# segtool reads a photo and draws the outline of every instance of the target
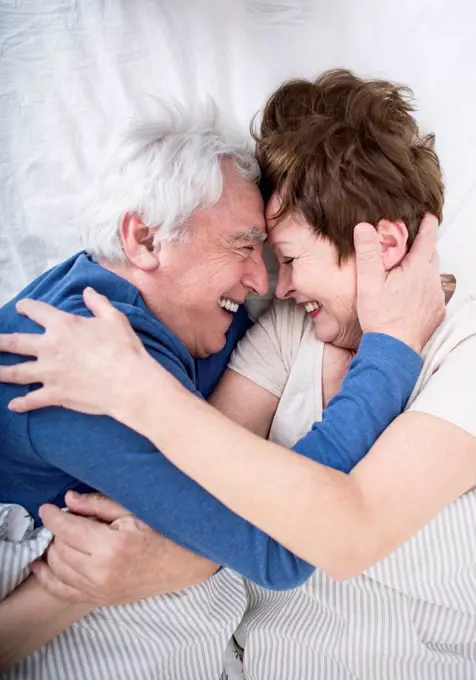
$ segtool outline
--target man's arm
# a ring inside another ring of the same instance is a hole
[[[115,502],[97,493],[82,494],[67,492],[65,500],[71,512],[66,514],[54,505],[44,505],[40,512],[44,524],[56,536],[46,555],[46,560],[33,564],[33,570],[38,580],[49,592],[61,599],[79,603],[90,602],[97,606],[124,604],[157,595],[180,591],[201,583],[217,571],[218,565],[191,552],[156,532]]]
[[[280,588],[293,587],[304,581],[312,574],[313,568],[226,507],[172,464],[145,438],[109,419],[97,416],[83,416],[64,409],[49,409],[30,416],[30,435],[37,451],[43,460],[118,502],[155,530],[187,549],[223,566],[229,566],[265,587]],[[70,445],[72,440],[79,443],[72,449]],[[188,392],[194,400],[201,401]],[[190,431],[190,442],[194,435]]]

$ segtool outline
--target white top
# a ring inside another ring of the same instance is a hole
[[[245,647],[245,667],[249,677],[280,679],[413,680],[476,678],[476,490],[448,506],[426,527],[392,554],[358,577],[347,582],[335,582],[319,570],[304,586],[291,593],[265,593],[250,583],[252,605],[237,633],[238,642]],[[285,446],[292,446],[322,415],[322,367],[323,345],[314,338],[311,319],[292,303],[278,301],[247,334],[235,352],[230,367],[281,398],[269,437]],[[408,410],[423,412],[448,420],[476,436],[476,299],[457,291],[448,306],[446,318],[424,349],[424,367],[407,406]],[[274,652],[266,657],[256,652],[263,647]],[[264,665],[254,668],[257,659],[265,659]]]

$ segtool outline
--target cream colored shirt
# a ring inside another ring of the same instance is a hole
[[[306,584],[290,593],[270,593],[248,583],[250,605],[235,637],[245,649],[245,677],[265,680],[474,680],[476,676],[476,491],[471,491],[442,510],[438,516],[414,537],[389,556],[352,580],[341,583],[334,581],[318,570]],[[311,319],[291,302],[277,301],[250,330],[235,351],[230,367],[255,382],[281,399],[272,424],[270,439],[290,447],[322,416],[322,370],[323,344],[315,340]],[[408,410],[422,412],[444,419],[476,436],[476,298],[457,290],[447,308],[446,318],[425,347],[423,368],[407,406]]]
[[[290,447],[311,428],[312,423],[322,418],[322,365],[324,344],[315,338],[312,321],[306,312],[291,301],[276,300],[269,310],[258,320],[239,344],[231,358],[229,368],[245,376],[279,398],[280,402],[271,427],[270,439]],[[448,305],[446,317],[423,350],[424,366],[407,405],[408,410],[423,412],[445,419],[476,436],[476,297],[457,291]]]

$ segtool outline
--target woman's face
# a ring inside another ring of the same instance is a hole
[[[277,222],[273,220],[273,216],[279,208],[279,198],[275,193],[269,202],[266,210],[269,235],[269,241],[275,252],[279,265],[279,271],[276,294],[279,298],[294,299],[297,304],[303,306],[313,320],[316,339],[342,347],[356,350],[361,338],[361,330],[358,320],[356,308],[356,279],[355,258],[350,258],[339,266],[337,249],[325,238],[317,235],[301,216],[288,216]]]

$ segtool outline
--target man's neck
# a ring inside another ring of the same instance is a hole
[[[97,259],[98,264],[107,270],[124,279],[137,288],[141,292],[136,280],[137,277],[134,274],[133,268],[129,265],[125,263],[119,262],[111,262],[105,259]]]

